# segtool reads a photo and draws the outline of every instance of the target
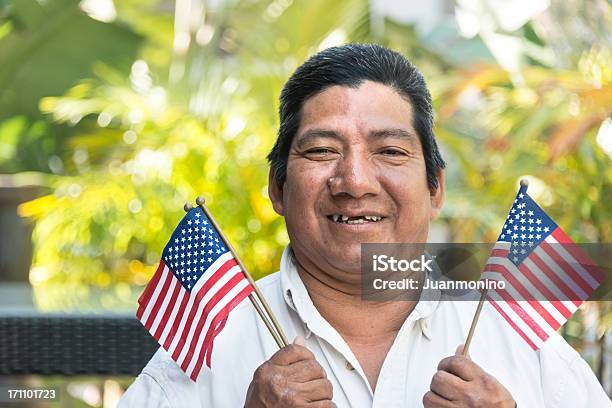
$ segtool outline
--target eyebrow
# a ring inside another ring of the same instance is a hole
[[[420,140],[414,133],[408,130],[397,128],[389,128],[387,129],[377,130],[369,133],[368,137],[372,139],[376,139],[388,137],[403,139],[407,140],[415,148],[420,147]],[[302,147],[309,139],[322,138],[341,140],[341,136],[336,131],[320,129],[310,129],[299,136],[297,142],[298,147]]]

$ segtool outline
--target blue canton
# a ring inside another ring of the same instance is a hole
[[[545,240],[547,236],[555,230],[557,226],[554,222],[536,203],[526,192],[527,187],[522,185],[519,191],[508,216],[505,222],[498,240],[511,243],[510,251],[507,257],[517,266],[522,263],[541,242]]]
[[[197,207],[188,212],[174,231],[170,240],[164,249],[162,259],[186,290],[190,292],[201,277],[216,260],[228,250],[215,228],[201,208]]]

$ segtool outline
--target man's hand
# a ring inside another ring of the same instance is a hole
[[[314,355],[305,347],[303,338],[297,337],[294,343],[283,348],[277,352],[267,361],[257,368],[247,394],[245,408],[269,408],[274,407],[291,408],[295,407],[326,408],[337,407],[331,400],[333,395],[331,382],[327,379],[325,371],[316,360]]]
[[[438,369],[432,379],[429,392],[424,395],[423,402],[425,408],[443,408],[466,407],[473,408],[482,407],[513,408],[517,405],[506,388],[467,357],[460,356],[464,346],[459,346],[454,356],[445,358],[439,362]]]

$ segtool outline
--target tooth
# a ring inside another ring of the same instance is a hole
[[[364,220],[362,219],[356,219],[352,220],[350,220],[349,219],[348,224],[363,224],[364,222]]]
[[[332,217],[333,221],[336,222],[338,221],[339,216],[338,214],[334,214]]]
[[[344,222],[348,221],[348,218],[350,217],[346,216],[343,215],[342,217],[342,221]]]
[[[365,218],[365,219],[370,221],[373,220],[373,217],[367,215],[363,217]]]

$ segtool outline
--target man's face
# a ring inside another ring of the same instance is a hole
[[[360,243],[426,242],[429,222],[437,216],[443,201],[443,173],[439,176],[440,187],[433,191],[428,188],[424,158],[420,142],[414,127],[411,104],[391,88],[376,82],[366,81],[357,89],[341,86],[334,86],[308,99],[303,106],[302,120],[289,152],[286,182],[279,187],[270,176],[270,194],[275,210],[285,218],[292,247],[299,261],[310,263],[325,271],[334,270],[352,274],[360,272]]]

